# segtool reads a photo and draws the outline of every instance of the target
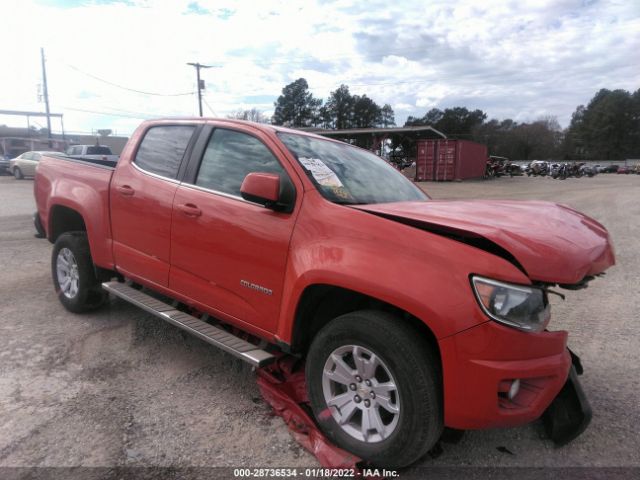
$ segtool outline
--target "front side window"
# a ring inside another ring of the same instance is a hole
[[[324,197],[333,202],[343,204],[368,204],[407,201],[425,201],[429,198],[408,179],[379,157],[367,151],[345,144],[303,135],[280,132],[278,136],[294,155],[312,181]]]
[[[202,187],[224,193],[240,197],[240,187],[247,174],[254,172],[284,174],[284,170],[278,161],[268,148],[258,139],[250,135],[232,130],[215,129],[206,148],[196,179],[195,184]]]
[[[160,126],[150,128],[145,135],[135,156],[134,163],[144,170],[158,175],[172,179],[177,178],[178,171],[183,157],[196,126],[173,126]]]

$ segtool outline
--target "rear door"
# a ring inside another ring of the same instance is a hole
[[[289,244],[298,208],[291,213],[276,212],[243,199],[240,193],[241,184],[247,174],[253,172],[278,173],[283,181],[292,182],[294,186],[299,179],[289,176],[278,159],[276,145],[263,133],[237,126],[233,128],[217,128],[205,136],[201,148],[197,148],[184,181],[178,188],[175,196],[172,227],[170,288],[206,306],[215,313],[231,317],[266,332],[274,332],[279,314]]]
[[[137,150],[132,155],[131,161],[120,163],[114,173],[111,184],[110,196],[112,231],[114,241],[113,251],[118,271],[129,277],[163,286],[168,286],[170,244],[171,214],[174,197],[184,165],[183,160],[188,154],[190,142],[197,129],[196,125],[180,124],[178,125],[160,125],[152,126],[145,132]]]

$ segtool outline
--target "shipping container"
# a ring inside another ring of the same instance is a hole
[[[488,154],[487,145],[465,140],[437,139],[435,140],[417,140],[416,170],[415,181],[443,181],[462,180],[483,177],[485,171]]]

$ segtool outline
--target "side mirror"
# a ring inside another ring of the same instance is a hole
[[[280,191],[280,178],[278,174],[253,172],[248,174],[243,181],[240,189],[242,197],[246,200],[268,206],[275,204],[278,200]]]
[[[240,190],[243,199],[263,205],[267,208],[288,213],[292,211],[295,204],[295,189],[289,179],[285,176],[284,181],[281,181],[280,175],[272,173],[256,172],[252,172],[247,175],[243,181]]]

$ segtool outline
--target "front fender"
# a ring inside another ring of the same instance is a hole
[[[277,336],[286,343],[290,343],[297,307],[304,290],[313,284],[324,284],[352,290],[385,302],[407,312],[424,322],[439,340],[486,321],[486,316],[480,311],[470,285],[469,278],[470,274],[478,274],[516,283],[529,284],[529,279],[511,263],[504,259],[463,243],[354,209],[333,204],[317,206],[306,198],[291,243],[284,288],[284,294]]]

